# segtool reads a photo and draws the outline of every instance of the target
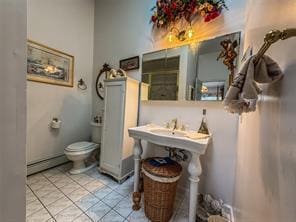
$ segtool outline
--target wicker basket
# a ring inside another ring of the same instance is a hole
[[[179,180],[182,168],[178,163],[174,161],[171,164],[158,167],[152,166],[149,161],[153,158],[147,158],[143,163],[143,167],[144,187],[145,215],[153,222],[168,222],[171,218],[173,214],[174,204],[177,185],[178,180]]]

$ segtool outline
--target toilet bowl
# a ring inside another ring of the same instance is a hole
[[[68,159],[72,161],[73,163],[73,167],[69,172],[69,173],[74,174],[79,174],[87,171],[94,167],[98,164],[98,161],[94,161],[86,167],[86,162],[93,153],[100,147],[101,139],[101,130],[102,126],[101,124],[92,122],[91,124],[92,128],[92,142],[85,142],[87,141],[78,142],[71,144],[67,147],[65,148],[64,153]]]
[[[91,155],[95,150],[99,148],[99,145],[95,143],[89,142],[78,142],[70,145],[64,150],[64,154],[66,155],[69,160],[73,161],[73,167],[69,172],[72,174],[79,174],[85,172],[94,167],[98,164],[97,163],[96,161],[91,164],[88,166],[86,166],[85,162]]]

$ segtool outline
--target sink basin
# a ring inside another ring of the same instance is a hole
[[[186,135],[186,133],[185,132],[172,130],[166,129],[151,129],[150,131],[153,133],[166,136],[181,137],[185,137]]]
[[[211,138],[211,135],[200,134],[195,131],[184,131],[168,129],[154,124],[150,124],[141,126],[128,129],[129,135],[135,139],[145,140],[152,143],[168,147],[172,147],[186,150],[197,153],[202,154],[204,153]]]

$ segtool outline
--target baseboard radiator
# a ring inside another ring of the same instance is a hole
[[[57,166],[65,163],[69,162],[65,155],[60,155],[54,157],[42,160],[31,163],[30,162],[27,166],[27,176],[33,174],[37,173],[44,170]]]

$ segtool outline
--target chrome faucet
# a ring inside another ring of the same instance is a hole
[[[179,123],[177,118],[175,118],[173,119],[165,124],[165,125],[167,129],[171,129],[172,131],[180,129],[179,128]],[[182,126],[182,130],[184,128],[185,130],[185,126]]]

